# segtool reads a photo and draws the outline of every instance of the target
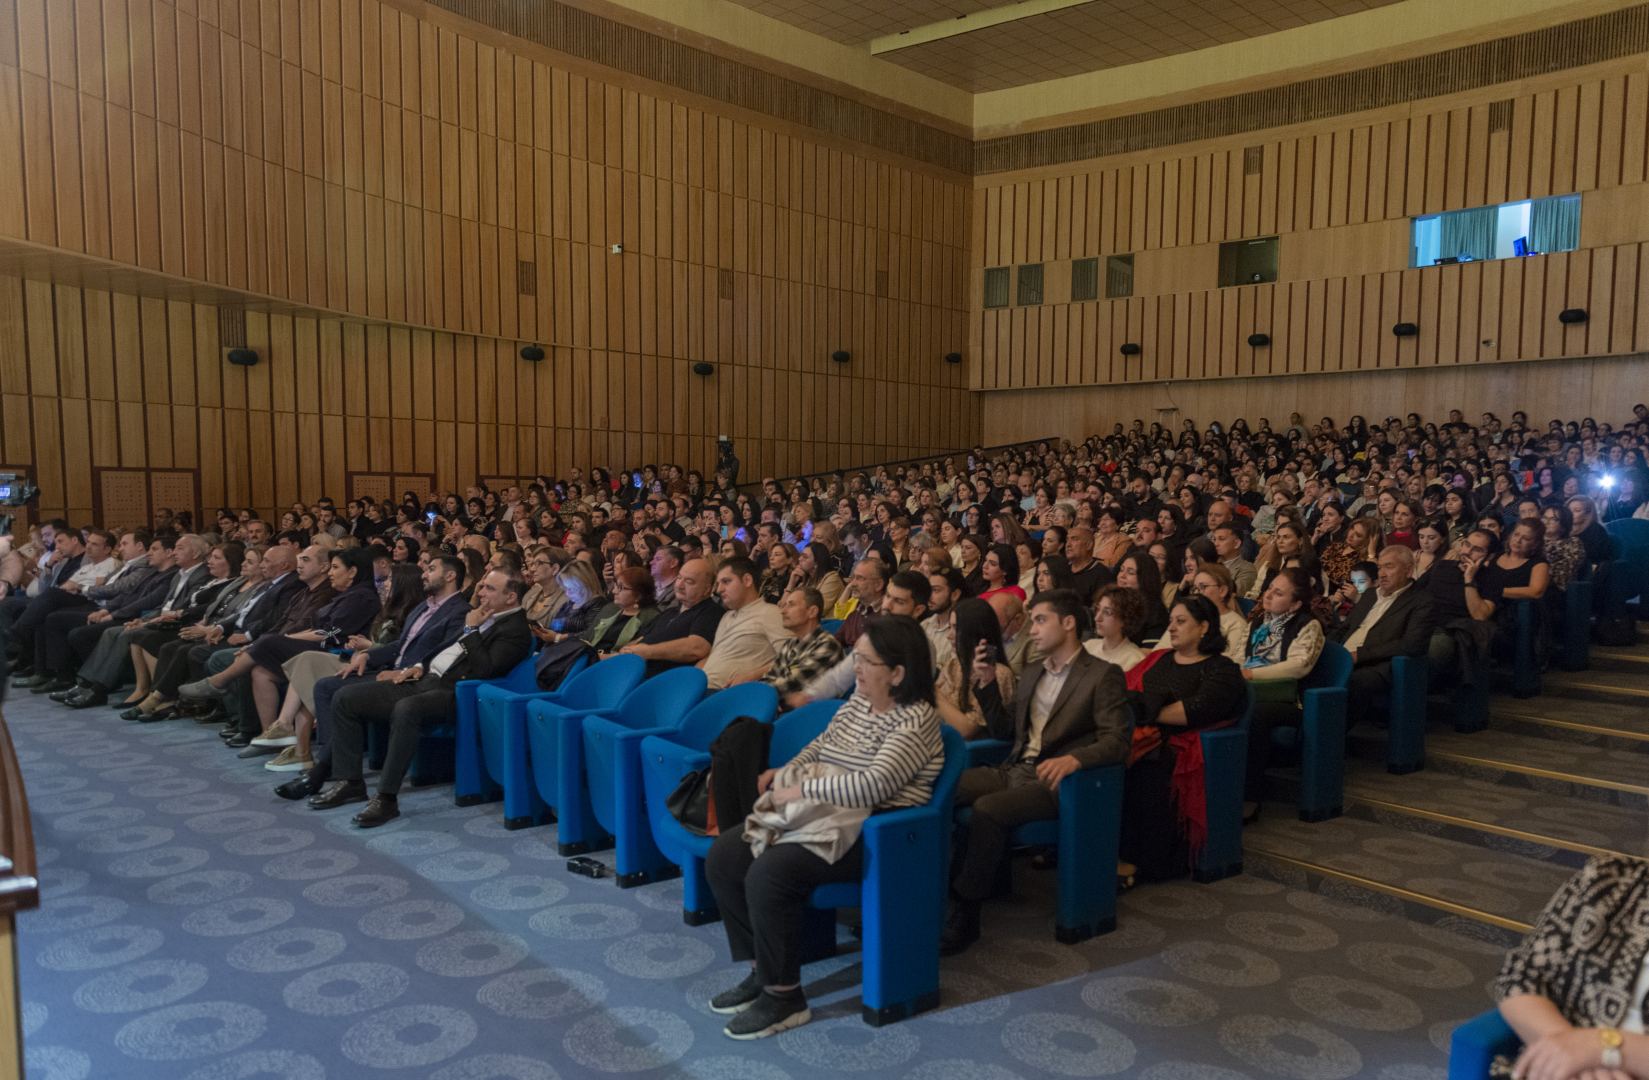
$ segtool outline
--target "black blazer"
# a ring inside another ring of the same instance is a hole
[[[448,684],[467,679],[493,679],[505,675],[530,654],[534,641],[524,610],[517,609],[495,622],[484,631],[460,635],[457,641],[463,650],[462,654],[441,677],[441,681]]]
[[[254,601],[240,613],[238,632],[244,633],[250,638],[256,638],[268,632],[282,622],[291,600],[306,588],[294,572],[289,572]]]
[[[1430,595],[1419,586],[1410,584],[1372,628],[1356,656],[1356,666],[1361,666],[1388,661],[1397,656],[1423,656],[1427,654],[1429,641],[1435,622]],[[1343,644],[1360,626],[1378,598],[1377,589],[1371,587],[1361,596],[1335,636]]]
[[[165,601],[179,573],[175,566],[165,571],[152,574],[133,592],[123,597],[121,606],[111,610],[111,621],[118,624],[159,608]]]
[[[1128,705],[1124,676],[1121,669],[1079,648],[1044,727],[1038,758],[1044,760],[1069,754],[1077,758],[1083,768],[1126,761],[1130,752],[1133,718]],[[1047,675],[1041,664],[1026,669],[1019,682],[1012,706],[1004,706],[995,680],[983,689],[974,688],[991,737],[1013,741],[1007,761],[1016,763],[1023,757],[1031,730],[1031,708],[1037,684]]]
[[[395,641],[375,646],[368,651],[368,670],[386,669],[393,666],[405,647],[406,653],[403,663],[407,668],[418,664],[426,665],[441,651],[451,644],[462,630],[469,609],[460,592],[454,592],[419,629],[417,636],[409,640],[409,634],[418,617],[417,608],[410,612],[399,636]]]

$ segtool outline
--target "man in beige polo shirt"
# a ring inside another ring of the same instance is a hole
[[[748,558],[736,557],[722,562],[717,575],[716,590],[726,611],[718,627],[711,652],[702,665],[707,677],[709,690],[715,691],[751,675],[764,673],[775,657],[777,644],[794,636],[784,627],[779,608],[761,598],[756,582],[757,574],[754,563]]]

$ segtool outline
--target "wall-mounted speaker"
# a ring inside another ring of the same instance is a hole
[[[1141,346],[1137,343],[1129,342],[1121,345],[1119,349],[1120,354],[1126,356],[1132,356],[1139,355],[1142,351]]]
[[[961,353],[957,352],[951,352],[944,355],[944,361],[949,364],[960,364],[963,358]]]
[[[543,349],[536,345],[527,345],[522,348],[519,354],[524,361],[533,362],[540,362],[545,358],[545,353]]]
[[[850,357],[850,353],[845,350],[837,350],[831,353],[831,359],[837,363],[845,363],[849,361]]]
[[[257,352],[251,349],[242,347],[229,350],[226,358],[230,363],[241,366],[252,366],[257,364],[260,358]]]
[[[691,370],[695,374],[701,376],[708,376],[712,374],[714,370],[714,366],[708,362],[700,361],[692,364]]]
[[[1571,308],[1560,312],[1558,316],[1559,323],[1568,324],[1578,324],[1586,322],[1589,316],[1587,309]]]
[[[1258,332],[1250,335],[1247,339],[1248,345],[1255,348],[1260,348],[1267,347],[1272,340],[1268,334]]]
[[[1392,328],[1392,332],[1395,336],[1402,337],[1410,337],[1418,334],[1418,326],[1411,322],[1402,322],[1395,324]]]

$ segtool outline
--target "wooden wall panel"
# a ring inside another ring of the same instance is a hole
[[[1342,372],[1327,374],[1289,374],[1219,380],[992,392],[987,396],[981,440],[988,445],[1014,441],[1032,433],[1080,439],[1141,418],[1176,429],[1187,418],[1204,427],[1216,420],[1228,425],[1238,416],[1255,423],[1264,416],[1277,428],[1296,410],[1311,421],[1326,415],[1342,422],[1354,412],[1374,420],[1413,411],[1435,418],[1456,407],[1473,416],[1488,410],[1504,416],[1519,408],[1528,411],[1533,424],[1543,427],[1548,419],[1593,416],[1619,425],[1631,420],[1631,406],[1642,398],[1644,354],[1621,357],[1595,357],[1498,364],[1469,373],[1460,368],[1430,367],[1394,372]]]
[[[970,342],[977,355],[972,384],[982,390],[1317,372],[1348,372],[1616,354],[1649,349],[1638,331],[1638,290],[1620,283],[1623,263],[1633,285],[1649,228],[1649,184],[1644,184],[1649,85],[1638,56],[1463,94],[1232,138],[1024,172],[994,174],[976,181]],[[1582,194],[1581,251],[1498,263],[1416,269],[1408,267],[1412,216],[1572,191]],[[1034,326],[1075,324],[1119,310],[1116,301],[1072,302],[1052,287],[1038,308],[981,309],[984,268],[1059,259],[1044,269],[1050,283],[1069,275],[1069,259],[1132,253],[1136,299],[1158,315],[1096,340],[1098,355],[1050,366]],[[1279,236],[1280,272],[1277,284],[1218,289],[1218,243],[1265,235]],[[1594,319],[1566,330],[1554,320],[1564,307],[1586,307]],[[1389,330],[1398,321],[1416,322],[1418,337],[1397,340]],[[1125,340],[1142,344],[1142,353],[1124,363],[1114,350]],[[1270,348],[1255,351],[1245,343],[1255,331],[1271,335]],[[1069,249],[1044,245],[1045,236],[1070,236]],[[1079,214],[1066,189],[1088,191]],[[1037,435],[1034,424],[1010,437]]]
[[[664,459],[708,469],[717,433],[736,437],[747,475],[813,470],[967,446],[977,439],[979,413],[968,370],[941,359],[968,346],[970,188],[964,179],[813,139],[779,122],[761,125],[661,97],[654,83],[559,70],[529,44],[516,53],[395,0],[205,3],[147,0],[0,4],[0,39],[20,42],[0,63],[0,171],[0,234],[149,271],[90,300],[48,261],[0,284],[27,316],[16,354],[0,347],[0,388],[9,457],[78,475],[45,486],[43,508],[91,512],[91,468],[161,469],[198,461],[200,499],[258,505],[341,491],[349,474],[432,473],[441,486],[464,485],[486,468],[521,474]],[[217,341],[215,307],[139,297],[186,296],[193,285],[245,292],[252,307],[305,312],[246,319],[258,367],[226,368]],[[1053,250],[1064,203],[1039,196],[1035,229]],[[548,357],[535,371],[516,355],[524,342],[542,344]],[[826,394],[836,412],[788,411]],[[724,270],[735,277],[730,301],[716,287]],[[707,379],[688,372],[695,359],[716,366]],[[108,343],[104,357],[90,355],[88,334]]]

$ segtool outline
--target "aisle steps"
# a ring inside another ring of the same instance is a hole
[[[1553,891],[1590,856],[1620,854],[1649,859],[1649,642],[1642,637],[1635,648],[1593,650],[1590,670],[1574,673],[1547,671],[1543,695],[1519,701],[1499,692],[1491,698],[1489,729],[1475,734],[1458,734],[1434,719],[1427,732],[1425,769],[1398,777],[1383,768],[1383,739],[1378,732],[1355,732],[1347,767],[1344,817],[1316,824],[1299,823],[1294,812],[1295,779],[1284,769],[1270,776],[1264,815],[1243,834],[1248,871],[1311,887],[1394,896],[1409,908],[1455,924],[1466,920],[1492,936],[1521,934],[1538,916]]]

